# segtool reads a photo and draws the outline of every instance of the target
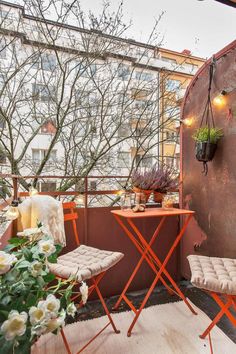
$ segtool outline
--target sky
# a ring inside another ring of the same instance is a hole
[[[209,57],[216,53],[225,46],[236,39],[236,9],[222,4],[213,0],[205,0],[201,1],[195,0],[123,0],[124,6],[124,17],[127,22],[131,19],[133,24],[125,36],[145,43],[154,25],[155,19],[157,19],[161,12],[165,12],[159,25],[160,37],[164,37],[162,44],[163,47],[173,50],[180,51],[187,49],[191,50],[192,54],[204,58]],[[96,13],[101,12],[103,0],[80,0],[82,7],[85,11],[91,10]],[[120,0],[109,0],[113,9],[117,8]],[[20,1],[8,0],[12,2],[22,2]]]

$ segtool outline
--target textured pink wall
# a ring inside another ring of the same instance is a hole
[[[194,78],[185,99],[182,118],[190,116],[194,116],[196,120],[191,128],[183,127],[182,147],[183,159],[182,163],[183,171],[182,202],[184,207],[189,208],[196,211],[196,215],[189,228],[182,243],[181,253],[182,267],[182,274],[189,277],[189,270],[186,258],[187,254],[202,254],[214,256],[235,258],[236,254],[236,41],[216,55],[216,66],[213,83],[212,94],[212,98],[225,88],[231,91],[227,96],[227,104],[222,108],[213,108],[214,117],[216,126],[223,128],[224,133],[224,137],[219,143],[214,160],[208,164],[209,170],[207,177],[202,174],[202,164],[195,159],[195,148],[192,136],[195,129],[199,127],[200,121],[207,96],[209,65],[205,66],[197,79]]]

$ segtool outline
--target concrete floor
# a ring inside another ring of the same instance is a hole
[[[181,281],[179,285],[183,293],[198,307],[203,311],[204,311],[212,320],[219,311],[219,307],[211,297],[204,292],[192,286],[189,282],[185,281]],[[84,307],[80,309],[78,314],[75,319],[69,319],[67,323],[71,323],[75,321],[80,321],[95,318],[104,315],[103,309],[98,299],[93,301],[89,301]],[[154,305],[161,304],[178,301],[179,297],[175,295],[171,296],[168,293],[162,286],[155,288],[147,303],[146,307]],[[226,316],[223,316],[218,325],[225,334],[236,344],[236,329],[231,323]],[[128,297],[133,303],[136,308],[139,307],[140,304],[146,291],[142,290],[134,293],[130,293]],[[107,304],[110,311],[116,302],[118,297],[116,296],[107,299]],[[130,308],[126,305],[123,301],[119,308],[119,312],[125,311]]]

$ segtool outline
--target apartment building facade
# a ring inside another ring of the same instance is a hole
[[[179,103],[190,80],[204,61],[185,50],[181,53],[128,39],[108,35],[96,30],[89,30],[35,17],[26,14],[23,7],[0,1],[0,100],[1,104],[0,127],[0,166],[1,172],[18,172],[23,175],[34,174],[76,175],[97,174],[107,175],[111,174],[128,175],[131,169],[136,167],[147,168],[163,162],[178,169],[178,137]],[[42,183],[40,188],[45,191],[56,187],[56,181],[49,180]],[[96,181],[91,180],[90,189],[97,189]]]

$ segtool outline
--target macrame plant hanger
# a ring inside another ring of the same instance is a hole
[[[207,142],[210,143],[210,131],[211,127],[215,128],[215,125],[212,107],[211,98],[211,90],[213,78],[215,63],[215,59],[213,55],[211,63],[209,67],[209,75],[208,94],[206,104],[204,109],[199,128],[203,126],[209,127],[208,128],[208,135]],[[206,176],[208,172],[208,168],[207,161],[203,161],[203,169],[202,173]]]

